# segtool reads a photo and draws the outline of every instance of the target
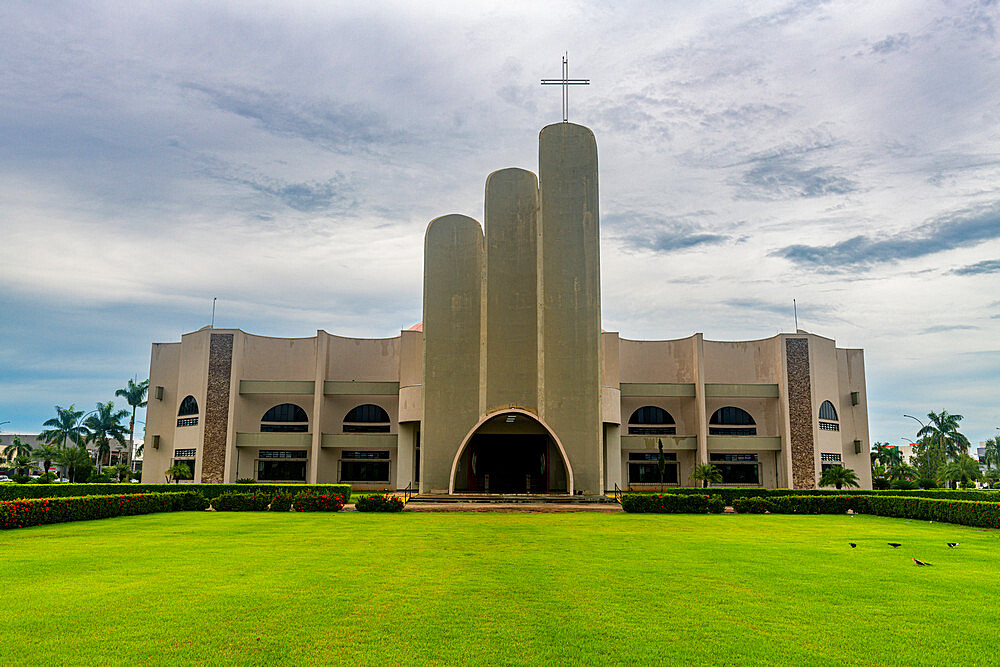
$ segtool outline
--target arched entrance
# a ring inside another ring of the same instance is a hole
[[[556,435],[534,415],[522,409],[508,409],[487,415],[466,436],[453,462],[449,489],[450,493],[533,493],[548,494],[573,492],[573,473],[561,443]]]

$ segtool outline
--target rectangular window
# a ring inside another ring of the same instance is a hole
[[[390,433],[390,424],[345,424],[343,426],[343,433]]]
[[[341,462],[340,482],[378,482],[389,483],[389,461],[357,461],[345,460]]]
[[[192,458],[196,457],[196,449],[174,449],[174,458]]]
[[[756,427],[741,428],[719,427],[715,427],[709,426],[709,435],[732,436],[753,436],[757,434]]]
[[[261,432],[297,432],[304,433],[308,431],[308,424],[261,424]]]
[[[390,458],[388,450],[346,450],[341,453],[341,459],[384,459],[388,460]]]
[[[189,418],[179,418],[177,421],[177,427],[194,426],[198,424],[198,417],[191,417]]]
[[[839,424],[832,422],[827,422],[819,421],[819,429],[822,430],[835,431],[839,431]]]
[[[836,462],[841,462],[842,458],[841,454],[837,453],[821,453],[821,461]]]
[[[821,473],[832,467],[840,467],[843,465],[840,463],[822,463],[821,466]]]
[[[630,484],[660,484],[659,470],[656,463],[628,463],[629,480]],[[664,484],[678,484],[678,465],[675,463],[668,463],[665,467],[663,481]]]
[[[259,450],[258,454],[258,458],[263,459],[303,459],[307,458],[307,452],[304,450]]]
[[[714,462],[718,461],[723,462],[758,462],[758,455],[755,453],[710,453],[710,461]]]
[[[306,479],[306,461],[274,460],[257,460],[257,478],[261,481],[281,481],[304,482]]]
[[[756,485],[760,483],[759,478],[759,465],[755,464],[735,463],[714,463],[713,465],[719,469],[722,475],[723,483],[728,484],[735,484]]]
[[[188,467],[189,471],[188,475],[182,478],[190,480],[194,478],[196,462],[196,458],[187,458],[177,459],[175,458],[172,463],[172,465],[182,464]],[[186,450],[177,450],[181,452]]]
[[[658,427],[628,426],[628,434],[633,435],[676,435],[676,426],[664,427]]]
[[[658,461],[658,452],[630,452],[628,456],[628,461]],[[677,461],[677,454],[674,452],[664,452],[664,458],[668,461]]]

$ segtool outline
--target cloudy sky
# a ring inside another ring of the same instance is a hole
[[[390,336],[421,318],[422,234],[429,219],[451,211],[482,218],[484,178],[493,170],[514,165],[536,170],[538,129],[561,118],[559,89],[539,86],[539,79],[559,76],[562,51],[569,51],[571,77],[590,77],[592,85],[571,90],[570,119],[593,128],[600,148],[603,326],[630,338],[675,338],[701,331],[710,339],[758,338],[793,329],[792,299],[797,299],[801,328],[865,349],[872,439],[897,442],[912,436],[917,424],[901,415],[944,410],[965,415],[965,433],[975,442],[1000,432],[1000,11],[995,1],[539,2],[470,3],[246,2],[82,3],[6,0],[0,7],[0,411],[5,431],[35,432],[58,404],[92,408],[132,376],[147,377],[151,341],[171,341],[210,322],[212,297],[218,297],[216,324],[274,336],[310,336],[318,329],[351,336]]]

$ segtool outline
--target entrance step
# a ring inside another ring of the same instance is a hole
[[[582,495],[554,494],[550,495],[538,494],[437,494],[426,493],[412,496],[407,505],[424,503],[433,504],[465,504],[482,505],[499,504],[510,505],[525,504],[542,505],[547,504],[570,505],[603,504],[617,504],[613,497],[598,495]]]

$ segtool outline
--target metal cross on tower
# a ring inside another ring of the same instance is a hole
[[[563,112],[563,122],[568,122],[568,91],[570,85],[589,85],[590,79],[572,79],[568,78],[568,52],[562,58],[562,79],[541,79],[541,85],[561,85],[563,88],[562,94]]]

